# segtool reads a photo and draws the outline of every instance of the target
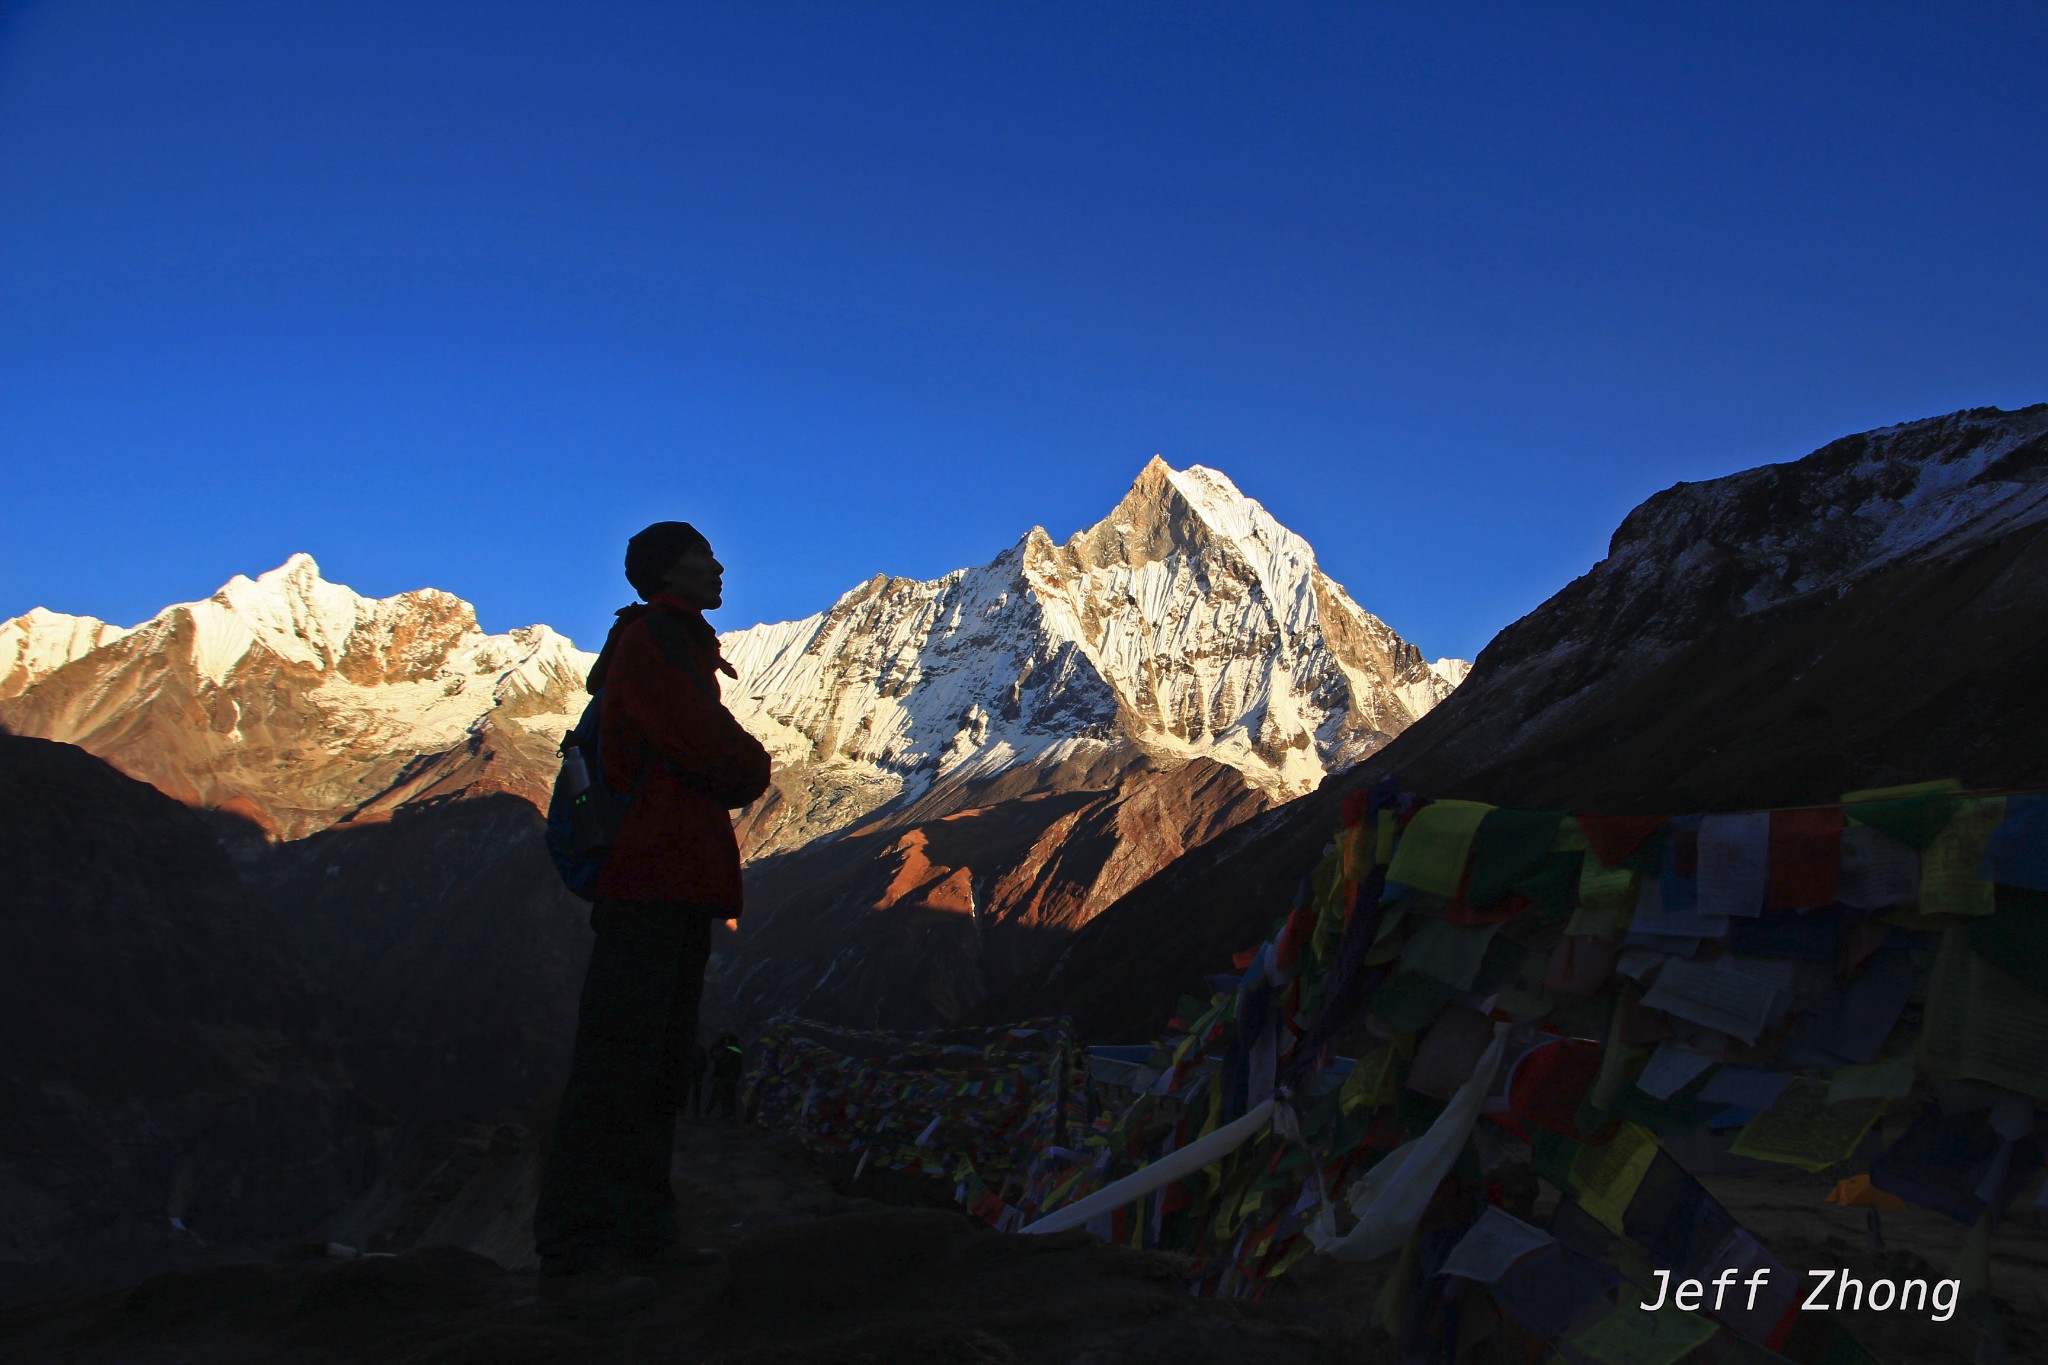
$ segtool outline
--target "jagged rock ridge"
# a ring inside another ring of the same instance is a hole
[[[1613,535],[1607,557],[1487,645],[1452,705],[1369,766],[1431,789],[1492,800],[1601,802],[1619,809],[1827,800],[1848,786],[1929,776],[1988,776],[2015,770],[2007,739],[2039,708],[1996,702],[1997,680],[2040,665],[2048,527],[2048,403],[2017,410],[1975,409],[1845,437],[1801,459],[1664,490],[1630,513]]]

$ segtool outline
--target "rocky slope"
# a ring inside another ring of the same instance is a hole
[[[917,1028],[961,1021],[1036,974],[1072,933],[1126,891],[1189,850],[1267,806],[1268,800],[1233,769],[1202,757],[1174,767],[1133,766],[1104,789],[1034,790],[909,823],[868,821],[841,836],[759,861],[748,872],[749,913],[716,958],[716,970],[734,1018],[756,1025],[779,1009],[864,1027]]]
[[[1953,775],[1977,785],[2048,785],[2048,498],[2048,404],[2015,411],[1977,409],[1847,437],[1798,460],[1660,492],[1624,519],[1604,560],[1490,642],[1455,695],[1390,744],[1313,795],[1268,812],[1187,855],[1095,917],[1039,977],[989,1001],[990,1018],[1021,1007],[1071,1009],[1094,1032],[1145,1036],[1182,989],[1267,932],[1337,823],[1337,796],[1387,775],[1414,791],[1501,803],[1612,811],[1743,809],[1829,799],[1859,787]]]
[[[487,636],[466,601],[431,588],[374,601],[322,579],[312,557],[300,554],[254,581],[238,575],[207,601],[174,605],[133,630],[38,609],[0,625],[0,720],[17,732],[76,743],[188,804],[235,810],[282,837],[297,837],[359,813],[378,812],[430,795],[507,791],[544,804],[561,733],[583,709],[582,683],[592,658],[543,625]]]
[[[1854,787],[1951,775],[1980,785],[2048,781],[2040,696],[2048,675],[2048,403],[2012,412],[1981,408],[1846,437],[1798,460],[1663,491],[1632,512],[1614,534],[1606,559],[1489,643],[1452,705],[1359,771],[1397,774],[1407,786],[1491,800],[1633,809],[1693,809],[1828,800]]]
[[[189,1244],[295,1231],[314,1224],[351,1195],[372,1155],[377,1118],[309,1042],[302,1023],[317,1007],[319,986],[272,919],[252,904],[210,821],[71,746],[0,734],[0,886],[0,1174],[0,1296],[55,1260],[152,1255]]]
[[[715,1227],[729,1259],[716,1268],[665,1277],[657,1301],[629,1315],[570,1318],[537,1297],[535,1278],[453,1245],[426,1246],[392,1257],[334,1261],[301,1255],[162,1275],[115,1294],[0,1311],[0,1333],[19,1365],[90,1360],[100,1365],[149,1365],[182,1359],[228,1365],[413,1361],[465,1365],[626,1365],[681,1361],[733,1365],[1108,1365],[1112,1362],[1175,1362],[1179,1365],[1331,1365],[1370,1357],[1359,1303],[1371,1303],[1371,1286],[1356,1272],[1324,1303],[1283,1292],[1260,1304],[1194,1299],[1185,1292],[1180,1258],[1104,1244],[1083,1232],[1025,1238],[995,1234],[943,1208],[866,1208],[855,1212],[733,1232]],[[730,1211],[766,1182],[763,1161],[717,1172],[731,1183],[687,1192],[689,1211]]]
[[[194,811],[71,745],[0,734],[0,976],[0,1299],[150,1268],[253,1239],[307,1235],[340,1217],[381,1224],[402,1216],[405,1197],[482,1123],[531,1123],[564,1074],[588,933],[582,905],[562,891],[536,840],[537,814],[512,796],[442,804],[381,824],[275,845],[238,820]]]

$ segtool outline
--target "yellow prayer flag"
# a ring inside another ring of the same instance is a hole
[[[1794,1077],[1769,1108],[1752,1119],[1729,1148],[1733,1154],[1794,1166],[1810,1172],[1821,1172],[1853,1156],[1864,1135],[1884,1112],[1886,1102],[1883,1098],[1859,1099],[1830,1104],[1825,1086]]]
[[[1635,874],[1626,868],[1604,868],[1595,857],[1586,857],[1582,863],[1579,887],[1579,912],[1588,916],[1605,915],[1610,927],[1616,932],[1630,921],[1636,900]]]
[[[1991,835],[2005,817],[2005,797],[1963,798],[1955,815],[1922,856],[1922,872],[1918,907],[1922,915],[1944,914],[1989,915],[1996,911],[1994,886],[1980,877],[1980,866]]]
[[[1583,1145],[1574,1160],[1570,1172],[1574,1195],[1583,1208],[1616,1235],[1624,1235],[1624,1214],[1660,1148],[1652,1132],[1634,1123],[1623,1123],[1614,1138],[1604,1146]]]
[[[1459,892],[1477,827],[1493,807],[1471,801],[1441,800],[1416,813],[1401,836],[1387,875],[1389,880],[1448,898]]]
[[[1313,1249],[1313,1245],[1306,1236],[1297,1236],[1296,1240],[1282,1256],[1264,1272],[1265,1278],[1276,1278],[1284,1274]]]
[[[1340,1090],[1338,1100],[1341,1110],[1348,1114],[1362,1107],[1377,1108],[1393,1102],[1396,1089],[1393,1076],[1394,1048],[1388,1043],[1358,1059]]]

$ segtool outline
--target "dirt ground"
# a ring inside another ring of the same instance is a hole
[[[996,1235],[937,1202],[945,1192],[867,1177],[850,1187],[786,1137],[724,1124],[685,1124],[679,1139],[678,1189],[685,1242],[724,1249],[724,1265],[670,1276],[658,1303],[604,1322],[564,1318],[537,1296],[528,1232],[537,1151],[513,1142],[489,1143],[432,1208],[404,1207],[386,1224],[425,1244],[395,1255],[339,1259],[312,1245],[264,1248],[250,1259],[195,1264],[115,1290],[41,1301],[0,1312],[0,1356],[11,1362],[76,1361],[115,1365],[375,1361],[476,1365],[484,1363],[721,1361],[724,1365],[823,1365],[827,1362],[1109,1365],[1120,1362],[1370,1362],[1391,1359],[1366,1322],[1382,1268],[1308,1259],[1259,1305],[1189,1299],[1179,1258],[1106,1246],[1079,1232],[1040,1238]],[[1864,1213],[1824,1204],[1825,1178],[1773,1170],[1704,1177],[1715,1195],[1794,1270],[1843,1266],[1862,1278],[1946,1275],[1962,1247],[1964,1228],[1913,1208],[1885,1215],[1886,1250],[1866,1249]],[[2006,1361],[2048,1360],[2048,1235],[2030,1212],[2003,1229],[1992,1247]],[[1846,1315],[1849,1325],[1886,1365],[1975,1361],[1978,1329],[1961,1311],[1950,1322],[1868,1310]]]
[[[11,1362],[75,1361],[127,1365],[371,1361],[445,1365],[698,1361],[737,1365],[823,1365],[827,1362],[986,1363],[1228,1362],[1243,1365],[1360,1361],[1367,1346],[1333,1315],[1191,1299],[1177,1258],[1104,1246],[1082,1232],[1034,1238],[997,1235],[948,1208],[891,1206],[843,1193],[786,1138],[720,1125],[685,1125],[680,1142],[678,1190],[685,1241],[726,1250],[723,1266],[667,1276],[663,1298],[640,1312],[604,1321],[567,1319],[538,1297],[531,1264],[510,1268],[472,1249],[444,1243],[389,1256],[336,1259],[313,1247],[281,1248],[265,1260],[178,1270],[117,1291],[26,1305],[0,1313],[0,1356]],[[506,1208],[471,1208],[466,1216],[488,1239],[530,1207],[530,1194],[482,1172],[443,1212],[455,1210],[482,1188],[500,1189]]]

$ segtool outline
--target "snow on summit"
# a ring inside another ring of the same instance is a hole
[[[877,803],[968,774],[984,776],[1014,765],[1072,760],[1084,749],[1127,745],[1173,764],[1204,756],[1229,765],[1277,795],[1293,795],[1382,744],[1449,693],[1455,683],[1319,571],[1311,547],[1219,472],[1199,466],[1177,472],[1155,455],[1110,515],[1058,545],[1039,527],[990,563],[923,582],[876,576],[813,617],[727,633],[721,645],[741,675],[728,700],[786,770],[802,771],[809,804],[836,803],[852,818]]]
[[[36,680],[127,633],[124,629],[93,618],[68,615],[37,607],[20,616],[0,623],[0,699],[18,695]]]

